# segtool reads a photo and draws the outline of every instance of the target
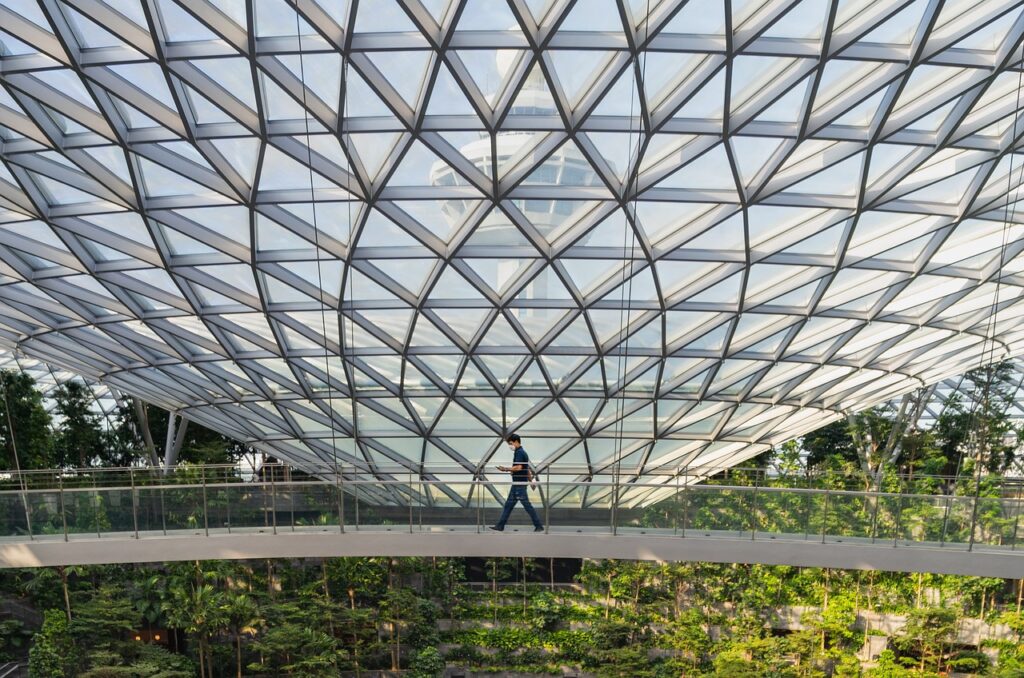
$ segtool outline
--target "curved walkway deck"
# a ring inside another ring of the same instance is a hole
[[[117,485],[63,479],[55,486],[0,491],[0,568],[183,560],[359,556],[523,556],[753,563],[1024,578],[1024,499],[1019,492],[997,496],[921,495],[789,488],[590,481],[543,482],[529,492],[545,523],[544,534],[511,523],[503,535],[486,529],[498,516],[508,485],[473,479],[460,484],[461,495],[438,491],[441,481],[336,478],[332,481],[275,479],[253,482],[214,482],[190,475]],[[516,508],[515,519],[524,520],[522,509]]]
[[[304,526],[275,534],[267,530],[239,531],[211,530],[210,534],[186,530],[135,534],[131,533],[106,534],[98,538],[79,535],[65,542],[59,537],[0,541],[0,567],[23,567],[219,559],[247,559],[370,556],[438,556],[598,558],[657,561],[707,561],[971,575],[1018,579],[1024,577],[1024,551],[1003,547],[966,548],[936,544],[894,545],[860,540],[806,540],[803,535],[760,535],[756,540],[719,532],[697,533],[682,537],[667,530],[619,531],[618,535],[586,528],[558,527],[536,534],[527,526],[518,532],[478,533],[472,528],[425,528],[411,533],[391,526],[363,526],[357,532]]]

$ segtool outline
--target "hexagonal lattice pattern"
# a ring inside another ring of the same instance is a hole
[[[962,375],[958,375],[938,382],[930,391],[917,424],[923,428],[931,428],[949,405],[951,398],[956,397],[959,401],[961,407],[968,412],[979,407],[984,397],[985,391],[983,385],[976,384]],[[1024,359],[1018,358],[1011,361],[1005,381],[997,387],[1000,392],[997,398],[997,408],[1006,414],[1012,424],[1018,428],[1024,425]]]
[[[339,460],[369,469],[384,462],[430,471],[449,463],[474,470],[496,452],[503,431],[523,432],[536,463],[642,472],[721,468],[836,417],[1024,349],[1020,318],[1022,228],[1014,210],[1023,162],[1009,151],[1017,148],[1022,22],[1020,2],[765,0],[363,0],[0,0],[0,342],[169,408],[298,464]]]
[[[91,395],[91,411],[99,417],[101,426],[109,428],[115,424],[115,415],[122,397],[120,393],[106,385],[83,377],[33,358],[7,350],[0,350],[0,370],[5,370],[24,373],[31,377],[43,398],[43,405],[47,412],[55,419],[55,425],[60,423],[60,415],[56,410],[56,403],[53,397],[54,391],[60,386],[73,380],[86,384]]]

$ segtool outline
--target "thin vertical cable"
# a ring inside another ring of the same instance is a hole
[[[994,369],[993,363],[995,355],[997,323],[999,308],[999,297],[1006,254],[1010,224],[1015,218],[1016,203],[1019,198],[1020,182],[1019,176],[1016,187],[1013,186],[1014,161],[1014,147],[1017,141],[1022,86],[1024,86],[1024,41],[1021,43],[1021,58],[1018,62],[1018,79],[1014,112],[1014,120],[1008,147],[1009,163],[1007,181],[1006,201],[997,268],[995,272],[995,284],[986,331],[983,339],[981,357],[981,367],[987,366],[985,380],[981,400],[982,405],[987,412]],[[975,467],[974,472],[975,488],[968,548],[973,547],[978,510],[985,444],[978,432],[976,413],[979,404],[977,398],[973,398],[972,409],[969,419],[968,434],[974,436]],[[988,425],[986,422],[986,439]]]
[[[324,355],[324,365],[328,394],[328,406],[330,411],[332,452],[334,472],[338,477],[337,425],[335,414],[333,385],[332,384],[326,323],[326,305],[323,281],[320,241],[312,164],[311,138],[304,65],[304,52],[302,40],[298,0],[293,0],[300,71],[300,81],[302,100],[310,200],[312,212],[312,223],[314,231],[314,241],[320,305]]]
[[[613,475],[613,502],[618,503],[618,486],[620,477],[623,446],[626,387],[625,372],[628,362],[629,338],[628,325],[632,309],[633,259],[637,236],[636,232],[640,155],[643,142],[643,105],[640,106],[635,148],[631,134],[628,139],[626,198],[628,203],[629,192],[633,192],[633,224],[627,217],[623,240],[623,267],[620,303],[619,353],[617,363],[617,377],[622,383],[616,405],[616,433],[617,445]],[[646,68],[646,56],[641,60],[639,40],[636,45],[635,59],[640,65],[640,83],[638,83],[635,71],[631,79],[630,124],[631,129],[634,115],[634,103],[643,93],[640,88],[645,80]],[[648,0],[644,20],[643,41],[649,40],[650,0]],[[627,237],[630,245],[627,251]],[[637,156],[633,163],[634,151]]]
[[[1019,198],[1020,184],[1020,176],[1015,187],[1013,185],[1014,163],[1014,146],[1017,138],[1020,119],[1021,92],[1024,85],[1024,42],[1021,44],[1021,59],[1018,63],[1018,79],[1014,112],[1014,118],[1008,150],[1009,162],[1007,178],[1006,204],[1004,208],[1004,220],[1001,232],[1001,240],[992,301],[986,329],[983,339],[980,368],[986,368],[986,377],[982,391],[981,404],[984,409],[988,410],[996,346],[996,331],[1003,269],[1005,265],[1006,251],[1008,246],[1010,225],[1015,219],[1016,203]],[[977,461],[976,475],[980,484],[981,457],[983,449],[981,439],[975,438],[975,450]],[[979,403],[977,398],[973,398],[969,432],[974,430],[976,412]]]

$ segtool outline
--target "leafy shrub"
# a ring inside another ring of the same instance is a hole
[[[948,662],[948,666],[955,671],[963,673],[975,673],[980,674],[985,673],[990,664],[988,658],[984,653],[977,651],[963,651],[955,654]]]
[[[444,659],[435,647],[428,647],[420,650],[413,656],[408,674],[410,678],[438,678],[443,674],[446,664]]]
[[[463,644],[449,650],[445,655],[445,661],[472,664],[480,664],[484,659],[484,654],[479,651],[475,646]]]
[[[577,662],[582,661],[591,656],[595,648],[594,636],[590,631],[560,630],[549,633],[547,645],[549,649],[557,649],[561,657],[568,661]]]

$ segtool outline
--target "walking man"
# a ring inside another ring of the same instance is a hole
[[[535,532],[544,532],[544,527],[528,497],[528,484],[532,481],[528,455],[521,444],[521,439],[518,434],[512,433],[506,438],[506,442],[513,451],[513,463],[512,467],[504,466],[497,466],[499,471],[511,473],[513,483],[511,487],[500,518],[494,526],[488,528],[495,531],[503,531],[506,523],[516,503],[520,501],[533,522]]]

